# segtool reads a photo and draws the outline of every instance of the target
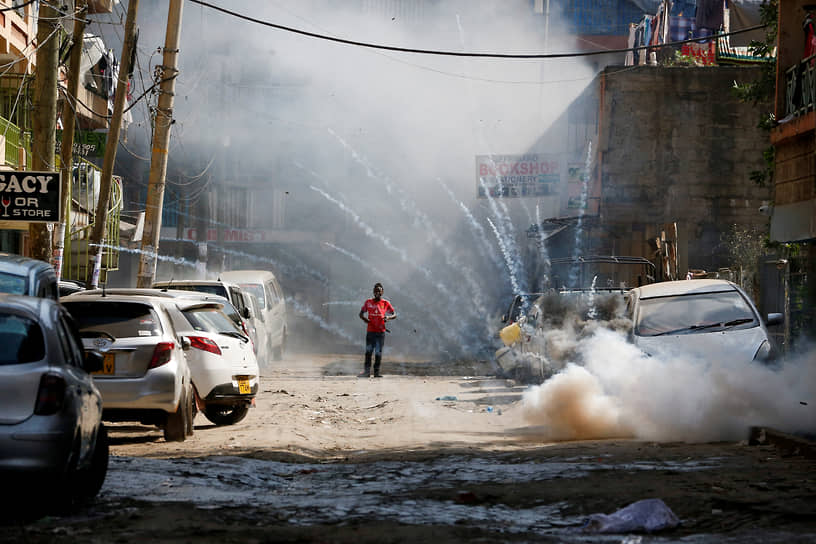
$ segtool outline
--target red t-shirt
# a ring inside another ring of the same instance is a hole
[[[385,314],[396,313],[390,302],[384,299],[376,300],[372,298],[365,301],[360,311],[367,314],[368,319],[367,332],[385,332],[386,327],[384,318]]]

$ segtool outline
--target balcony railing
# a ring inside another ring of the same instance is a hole
[[[21,155],[19,149],[28,149],[28,136],[22,132],[20,128],[3,117],[0,117],[0,137],[3,137],[5,144],[5,158],[3,162],[4,165],[15,167],[25,167],[25,164],[20,164]],[[28,155],[22,155],[23,158]]]
[[[785,117],[795,117],[804,115],[813,110],[816,103],[816,54],[806,58],[786,71]]]

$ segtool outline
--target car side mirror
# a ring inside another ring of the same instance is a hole
[[[766,325],[771,326],[781,324],[784,322],[784,315],[781,313],[768,313],[766,319]]]
[[[191,347],[191,342],[189,338],[185,336],[182,336],[180,340],[181,344],[182,350],[185,351],[189,350]]]
[[[251,313],[249,309],[249,308],[246,307],[241,310],[241,316],[245,319],[250,319],[251,317]]]
[[[104,355],[97,351],[90,350],[85,352],[84,361],[83,367],[86,372],[90,373],[97,372],[103,369],[104,361]]]

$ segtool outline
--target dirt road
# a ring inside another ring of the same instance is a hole
[[[695,445],[612,440],[545,444],[523,419],[521,402],[524,386],[493,377],[488,363],[387,362],[383,379],[358,379],[359,356],[291,356],[263,372],[260,396],[245,420],[231,427],[214,427],[199,413],[194,437],[183,443],[165,443],[160,431],[135,425],[111,425],[111,469],[97,503],[71,515],[0,527],[0,542],[265,542],[412,542],[432,539],[439,542],[585,541],[594,537],[580,532],[590,514],[609,514],[640,499],[661,498],[682,523],[663,535],[673,540],[694,534],[697,542],[747,541],[784,542],[816,539],[816,462],[806,449],[739,442]]]

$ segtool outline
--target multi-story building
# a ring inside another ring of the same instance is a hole
[[[777,62],[774,110],[777,123],[770,133],[775,152],[773,205],[771,209],[770,240],[784,245],[778,260],[766,264],[779,285],[776,305],[787,314],[787,335],[795,337],[799,333],[812,335],[816,327],[816,35],[816,11],[811,3],[803,0],[779,0]]]
[[[65,268],[63,276],[84,279],[84,263],[80,248],[94,217],[101,173],[99,165],[104,153],[112,85],[112,69],[117,63],[101,39],[87,34],[83,47],[83,67],[78,95],[71,100],[76,123],[71,183],[67,185],[71,191],[71,207],[63,212],[69,225],[66,236]],[[34,81],[36,66],[37,36],[35,4],[16,0],[0,0],[0,117],[0,170],[17,171],[30,169]],[[0,250],[20,254],[29,254],[28,236],[30,222],[10,217],[0,217]],[[57,125],[57,142],[61,141],[62,114],[66,93],[67,72],[64,66],[59,69],[58,79],[60,87]],[[87,4],[88,14],[111,13],[113,0],[89,0]],[[118,205],[113,207],[113,214],[98,214],[99,217],[114,218],[112,232],[118,237]],[[67,2],[60,7],[68,12],[74,9],[73,2]],[[71,28],[72,18],[68,15],[62,28]],[[113,188],[114,195],[121,193],[118,179]],[[59,165],[59,146],[54,164]],[[108,265],[116,260],[108,259]]]

